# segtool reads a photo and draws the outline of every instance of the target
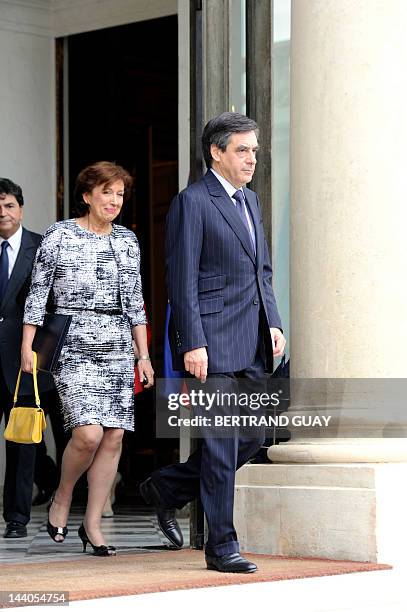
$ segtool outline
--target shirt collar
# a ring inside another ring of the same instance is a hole
[[[242,188],[237,189],[228,181],[222,176],[216,172],[213,168],[210,168],[211,171],[219,181],[230,197],[233,198],[233,197],[236,192],[237,191],[241,191],[244,196],[244,194]]]
[[[22,235],[22,226],[20,225],[17,231],[9,238],[7,240],[12,250],[17,250],[19,249],[21,245]],[[0,246],[5,240],[4,238],[0,237]]]

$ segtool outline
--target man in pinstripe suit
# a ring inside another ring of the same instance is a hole
[[[285,342],[272,287],[272,272],[257,194],[244,186],[253,178],[258,147],[258,127],[254,121],[238,113],[223,113],[207,123],[202,136],[203,150],[208,172],[201,180],[187,187],[173,200],[167,219],[166,251],[167,285],[172,313],[171,345],[175,369],[184,369],[204,384],[208,376],[224,381],[224,387],[233,390],[238,379],[247,379],[261,386],[265,371],[272,369],[273,357],[283,354]],[[185,462],[157,470],[140,487],[145,500],[156,505],[160,526],[165,534],[175,546],[182,546],[182,535],[175,518],[175,508],[180,508],[200,494],[208,524],[208,538],[205,550],[207,567],[218,571],[246,573],[256,571],[256,566],[239,555],[239,545],[233,523],[233,510],[235,471],[251,458],[261,446],[263,431],[258,436],[219,438],[204,432],[201,447]]]

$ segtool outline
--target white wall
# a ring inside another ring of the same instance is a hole
[[[54,46],[53,39],[40,35],[2,29],[0,22],[0,68],[1,80],[0,113],[0,176],[9,178],[21,185],[25,196],[24,217],[24,226],[41,233],[55,218],[55,130],[54,81]],[[4,480],[5,458],[2,422],[0,429],[0,486]]]
[[[0,176],[10,178],[22,187],[25,199],[24,212],[24,225],[29,229],[42,233],[55,219],[55,128],[54,39],[50,37],[47,27],[47,14],[42,11],[27,10],[25,17],[19,12],[12,13],[6,3],[0,2],[0,66],[1,84],[0,107]],[[0,485],[4,480],[5,459],[2,422],[0,428]]]
[[[55,218],[55,113],[54,90],[54,41],[47,36],[3,30],[0,23],[0,67],[1,81],[0,112],[0,175],[11,179],[22,186],[26,203],[24,225],[30,229],[42,232]]]

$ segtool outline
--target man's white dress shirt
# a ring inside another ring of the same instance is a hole
[[[20,224],[19,229],[6,241],[9,243],[9,247],[7,248],[7,252],[9,264],[9,278],[10,278],[21,246],[22,234],[22,227]],[[0,250],[2,244],[6,239],[0,237]]]

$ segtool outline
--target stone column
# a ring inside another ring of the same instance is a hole
[[[407,286],[403,281],[407,268],[407,251],[405,247],[407,175],[405,161],[405,144],[407,136],[407,84],[404,67],[407,60],[407,38],[402,24],[407,17],[407,4],[401,0],[343,0],[335,2],[320,0],[294,0],[292,8],[291,205],[291,371],[294,379],[407,378]],[[313,454],[309,439],[300,450],[294,433],[292,442],[270,449],[270,457],[275,461],[335,461],[335,451],[326,445]],[[407,444],[403,439],[376,441],[379,462],[387,459],[383,447],[388,447],[390,460],[407,461]],[[357,461],[376,461],[375,451],[369,439],[367,452],[357,453]],[[355,461],[354,443],[347,459],[346,450],[338,444],[337,461]],[[352,415],[341,414],[335,421],[346,430]],[[300,388],[293,399],[294,408],[303,401]],[[375,429],[381,434],[379,414],[375,411]],[[383,426],[390,420],[382,409]],[[365,389],[381,386],[374,382]]]
[[[358,439],[354,433],[362,414],[349,409],[356,397],[353,379],[373,379],[362,387],[368,398],[379,378],[407,378],[407,285],[405,281],[407,266],[406,229],[407,225],[405,144],[407,140],[407,84],[405,69],[407,61],[407,4],[402,0],[292,0],[291,121],[291,374],[296,379],[327,378],[325,400],[306,409],[308,415],[318,414],[340,392],[349,398],[334,415],[334,427],[315,438],[312,433],[292,431],[292,441],[270,448],[269,456],[275,465],[247,467],[241,475],[236,498],[247,519],[255,508],[266,507],[267,528],[240,525],[248,549],[286,554],[396,562],[406,554],[407,538],[405,529],[407,466],[407,440],[392,436],[394,429],[405,436],[407,416],[394,415],[389,419],[383,404],[364,411],[364,428],[373,437]],[[310,403],[296,384],[292,412]],[[279,517],[270,527],[270,516]]]

